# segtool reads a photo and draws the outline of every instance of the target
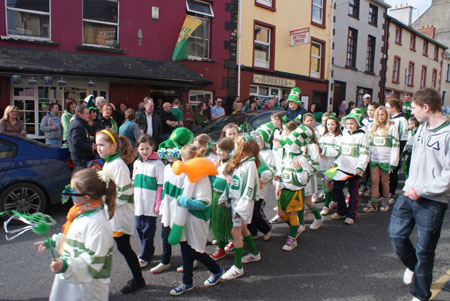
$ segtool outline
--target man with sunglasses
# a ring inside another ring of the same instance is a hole
[[[216,101],[216,105],[211,108],[211,121],[215,120],[223,116],[225,116],[225,111],[223,107],[222,106],[222,102],[223,102],[222,98],[218,97]]]

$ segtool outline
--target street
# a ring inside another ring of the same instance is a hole
[[[309,229],[300,236],[298,247],[291,252],[285,252],[281,250],[289,230],[284,224],[274,225],[272,238],[267,242],[260,239],[255,242],[262,255],[262,261],[258,263],[251,263],[244,266],[245,275],[239,279],[227,282],[223,281],[214,287],[208,288],[202,284],[209,274],[203,266],[194,270],[194,290],[179,297],[172,297],[168,294],[169,290],[180,283],[182,275],[174,270],[182,263],[179,248],[174,248],[171,271],[156,275],[152,275],[147,267],[143,272],[147,283],[145,288],[132,295],[123,295],[119,293],[120,288],[130,279],[131,275],[122,256],[115,249],[114,254],[110,292],[110,300],[159,300],[169,298],[197,300],[217,300],[229,298],[235,300],[273,300],[279,298],[286,300],[412,300],[409,288],[404,286],[402,280],[404,267],[392,250],[387,233],[387,226],[391,212],[366,214],[360,213],[366,200],[362,198],[359,204],[358,216],[354,225],[346,225],[341,221],[333,221],[327,216],[325,222],[319,230],[314,231]],[[38,253],[32,243],[43,238],[38,236],[30,231],[13,241],[7,243],[2,229],[0,240],[0,251],[2,255],[0,289],[0,300],[43,300],[48,299],[54,277],[49,268],[51,257],[50,252]],[[450,269],[448,257],[450,250],[450,215],[447,213],[436,255],[433,282],[443,275]],[[69,206],[54,206],[48,213],[57,220],[57,225],[52,227],[51,233],[58,232],[65,218]],[[160,228],[159,222],[155,241],[156,255],[151,266],[157,265],[161,253]],[[231,252],[226,258],[218,262],[225,270],[233,264],[233,257]],[[450,300],[450,293],[442,290],[434,300]],[[265,209],[269,218],[273,216],[274,203],[268,203]],[[140,250],[138,239],[135,234],[132,239],[134,250]],[[306,219],[307,225],[311,223],[313,214],[309,213]],[[208,251],[212,252],[216,246],[207,246]],[[323,203],[319,203],[317,207],[322,208]]]

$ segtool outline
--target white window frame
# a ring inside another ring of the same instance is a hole
[[[214,17],[214,13],[210,3],[202,1],[196,0],[186,0],[186,8],[189,13],[198,14],[203,15],[209,17]],[[208,5],[210,10],[210,13],[208,13],[201,11],[195,10],[195,9],[190,7],[189,5],[189,1],[196,2]]]
[[[104,21],[100,21],[91,19],[86,19],[82,18],[82,41],[83,45],[88,46],[103,48],[115,48],[115,45],[111,46],[94,44],[84,43],[84,24],[85,22],[89,23],[105,25],[112,26],[116,26],[117,28],[117,36],[116,45],[119,45],[119,36],[120,30],[119,32],[120,8],[120,4],[119,0],[107,0],[113,2],[117,2],[117,23],[108,22]],[[84,1],[82,1],[82,16],[84,16]]]
[[[253,49],[254,53],[254,66],[257,67],[268,69],[270,68],[271,47],[271,42],[272,28],[263,26],[258,24],[254,24],[254,30],[256,30],[256,27],[260,27],[268,29],[268,42],[264,42],[256,40],[256,35],[255,33],[254,42],[255,48]],[[265,46],[269,47],[268,48],[268,53],[267,55],[268,59],[267,61],[263,61],[256,59],[255,54],[256,46],[257,44]]]
[[[51,40],[51,0],[48,0],[49,4],[49,11],[48,13],[44,12],[31,10],[15,8],[9,8],[7,5],[7,0],[5,0],[5,25],[6,33],[8,37],[16,37],[22,39],[34,40],[49,41]],[[49,20],[48,25],[48,38],[32,36],[23,35],[15,34],[9,34],[8,31],[8,10],[21,12],[38,15],[47,16],[48,16]]]
[[[193,105],[197,105],[203,101],[195,100],[197,101],[191,101],[191,96],[194,96],[203,95],[205,100],[206,97],[210,97],[210,99],[214,99],[213,97],[213,93],[212,91],[204,90],[189,90],[189,103],[191,103]]]
[[[450,82],[450,63],[448,63],[447,66],[447,74],[446,81]]]
[[[202,24],[205,20],[208,24],[208,30],[209,34],[208,37],[204,38],[198,38],[191,34],[191,35],[188,40],[188,44],[191,40],[197,40],[206,41],[207,47],[207,51],[206,56],[200,56],[189,54],[189,49],[188,52],[188,58],[194,60],[200,60],[204,58],[209,59],[210,57],[210,50],[211,30],[211,19],[208,17],[204,17],[207,15],[193,15],[198,19],[202,21]],[[197,28],[198,29],[201,25]]]
[[[256,0],[256,3],[269,7],[273,7],[273,1],[271,0]]]
[[[323,45],[320,43],[312,41],[311,44],[311,48],[310,67],[310,77],[317,78],[319,78],[320,80],[321,74],[322,54],[323,48],[322,50]],[[311,69],[311,62],[313,58],[319,59],[318,60],[318,64],[319,70],[320,71],[316,72]],[[313,45],[319,46],[319,56],[313,55],[312,49]]]
[[[426,76],[427,68],[426,66],[422,66],[421,74],[420,87],[421,89],[425,87],[426,85]]]
[[[323,22],[323,2],[325,0],[319,0],[320,2],[320,4],[314,2],[316,1],[312,0],[312,21],[315,23],[322,24]],[[321,15],[320,19],[314,17],[314,13],[313,13],[315,8],[320,10],[320,15]]]

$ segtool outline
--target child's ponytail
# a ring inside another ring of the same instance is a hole
[[[105,192],[105,197],[104,201],[108,208],[108,214],[110,220],[114,215],[116,204],[116,185],[114,181],[109,179],[109,183],[105,186],[106,191]]]
[[[136,158],[136,154],[128,138],[124,136],[119,136],[120,151],[122,160],[127,164],[133,163]]]

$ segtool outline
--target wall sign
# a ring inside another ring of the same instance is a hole
[[[260,84],[268,85],[285,87],[292,88],[296,86],[296,81],[294,80],[276,77],[257,74],[253,74],[253,83]]]
[[[295,46],[300,45],[309,44],[310,36],[309,27],[307,28],[299,29],[290,31],[290,46]]]

